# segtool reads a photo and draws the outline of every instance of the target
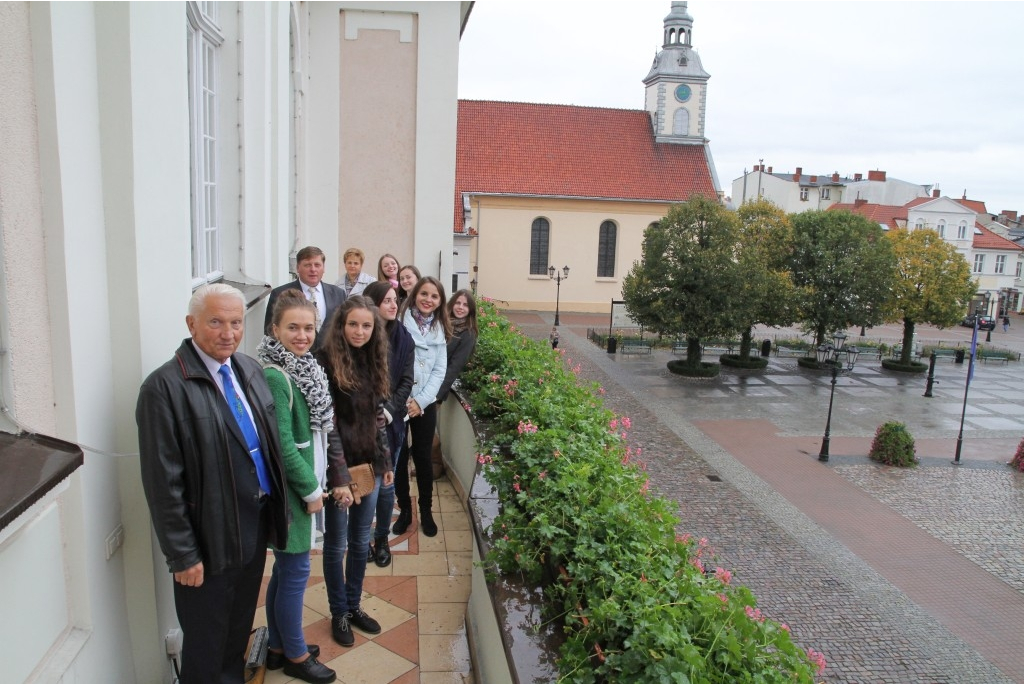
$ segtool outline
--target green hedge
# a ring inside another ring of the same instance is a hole
[[[561,682],[811,682],[824,666],[824,658],[813,650],[804,651],[791,641],[788,628],[762,615],[749,589],[731,583],[730,571],[714,567],[707,542],[677,533],[676,504],[650,495],[642,454],[629,445],[630,418],[616,416],[603,406],[601,387],[579,380],[580,367],[561,349],[556,351],[523,335],[484,300],[479,304],[480,335],[475,354],[461,381],[472,416],[488,425],[489,444],[482,445],[478,459],[488,482],[497,490],[503,509],[488,530],[492,545],[484,564],[493,572],[522,575],[531,583],[551,578],[551,569],[565,568],[568,581],[544,583],[547,615],[563,622],[567,637],[559,662]]]

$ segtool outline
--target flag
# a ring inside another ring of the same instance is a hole
[[[970,353],[970,358],[968,370],[967,383],[968,387],[973,377],[974,366],[977,347],[977,341],[979,329],[979,322],[980,316],[975,315]]]

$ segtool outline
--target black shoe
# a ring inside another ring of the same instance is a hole
[[[366,633],[374,635],[381,632],[381,627],[379,623],[368,615],[361,608],[357,608],[345,615],[351,625]]]
[[[389,566],[391,562],[392,558],[387,537],[376,538],[374,547],[375,551],[373,558],[376,565],[382,568]]]
[[[300,663],[296,663],[286,659],[284,663],[284,674],[293,677],[298,678],[308,683],[319,683],[323,684],[335,682],[337,675],[335,671],[318,662],[316,657],[311,655],[304,661]]]
[[[432,512],[428,510],[426,511],[421,511],[420,514],[421,522],[424,534],[429,537],[437,536],[438,528],[432,516]]]
[[[347,613],[340,616],[333,616],[331,621],[332,625],[332,637],[338,644],[344,647],[351,647],[354,643],[354,638],[349,621],[350,614]]]
[[[283,652],[276,652],[268,650],[265,665],[268,670],[277,670],[282,668],[286,659]],[[318,645],[313,645],[307,644],[306,648],[311,657],[318,657],[320,653],[320,649]]]
[[[397,535],[400,535],[406,532],[411,522],[412,518],[410,508],[401,509],[399,516],[392,527],[392,532]]]

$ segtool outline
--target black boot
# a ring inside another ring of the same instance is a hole
[[[421,509],[420,516],[422,526],[424,534],[429,537],[437,536],[438,528],[429,509],[425,510]]]
[[[400,509],[399,516],[392,527],[392,532],[397,535],[400,535],[406,532],[412,520],[411,511],[411,506]]]
[[[376,565],[382,568],[389,566],[391,562],[392,556],[390,550],[387,536],[375,538],[374,545],[375,552],[373,558]]]

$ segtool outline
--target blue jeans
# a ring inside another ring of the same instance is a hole
[[[394,482],[390,485],[380,487],[376,509],[376,524],[374,538],[387,538],[390,532],[391,518],[395,501],[395,493]],[[397,466],[398,460],[402,447],[401,443],[392,450],[392,463],[394,470]]]
[[[325,529],[323,555],[324,575],[332,617],[338,617],[358,609],[366,570],[370,531],[382,480],[382,476],[377,476],[373,493],[361,498],[360,504],[350,506],[347,510],[338,508],[331,503],[325,506]]]
[[[283,649],[285,656],[291,659],[300,658],[307,650],[302,626],[303,598],[310,572],[310,556],[308,551],[294,554],[274,550],[275,561],[266,596],[266,611],[269,634],[269,647],[275,650]]]

